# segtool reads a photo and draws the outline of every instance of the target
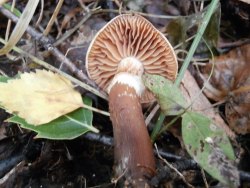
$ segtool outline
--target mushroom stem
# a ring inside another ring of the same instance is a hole
[[[145,71],[149,74],[159,74],[169,79],[173,80],[176,76],[178,67],[177,60],[173,49],[168,41],[163,34],[156,29],[151,23],[139,15],[129,14],[120,15],[113,19],[104,27],[99,31],[91,43],[86,56],[86,68],[91,79],[95,80],[98,85],[109,93],[110,116],[113,123],[115,146],[115,151],[116,173],[117,177],[123,177],[134,187],[146,187],[148,177],[152,177],[155,171],[155,164],[152,147],[143,116],[139,100],[142,102],[154,100],[153,94],[146,90],[141,80],[141,76]]]
[[[145,185],[148,185],[148,181],[155,173],[155,162],[153,152],[152,144],[147,130],[142,111],[140,101],[138,94],[136,90],[133,86],[123,83],[116,82],[110,90],[109,97],[109,101],[110,115],[113,126],[114,142],[115,164],[115,172],[117,177],[123,176],[126,180],[129,185],[133,187],[145,187]],[[133,83],[136,83],[135,79]]]

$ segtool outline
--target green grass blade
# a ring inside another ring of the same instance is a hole
[[[218,5],[219,1],[217,0],[212,0],[210,4],[207,12],[205,15],[203,20],[201,24],[194,40],[191,46],[186,58],[185,59],[183,64],[179,72],[179,74],[175,82],[175,85],[178,86],[180,85],[181,81],[184,76],[184,74],[187,69],[194,54],[201,39],[209,22],[212,15],[216,9]]]

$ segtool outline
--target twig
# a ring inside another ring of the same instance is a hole
[[[96,88],[98,88],[95,83],[91,80],[89,79],[87,75],[83,73],[83,71],[78,69],[71,61],[60,52],[57,48],[52,45],[51,40],[47,37],[43,36],[43,34],[37,31],[33,28],[30,26],[28,26],[26,31],[36,40],[40,42],[43,46],[46,49],[50,52],[56,57],[58,61],[63,62],[72,73],[78,78],[88,84]],[[18,20],[18,17],[17,17],[9,11],[5,9],[2,7],[0,7],[0,12],[8,18],[15,22],[19,21]],[[103,96],[107,96],[106,95],[104,92],[100,91],[100,92]]]
[[[9,38],[9,36],[11,25],[11,21],[9,18],[7,25],[7,27],[5,37],[6,42]],[[12,3],[11,7],[11,11],[12,13],[16,4],[16,0],[14,0]]]
[[[40,1],[41,5],[39,16],[36,22],[35,27],[36,28],[39,26],[41,21],[42,21],[44,10],[44,0],[42,0]]]
[[[85,15],[83,19],[76,25],[71,29],[67,30],[67,32],[61,37],[56,41],[55,41],[53,45],[56,46],[58,46],[60,44],[64,41],[77,30],[91,17],[92,13],[92,12],[88,10]]]
[[[156,151],[159,158],[171,169],[177,173],[180,177],[188,186],[189,187],[194,188],[194,186],[188,183],[185,178],[181,173],[182,172],[180,172],[167,161],[166,159],[162,158],[163,157],[159,154],[158,149],[156,144],[154,144],[155,148]]]
[[[2,159],[0,163],[0,177],[2,177],[10,170],[24,159],[24,157],[22,153],[23,152],[19,152],[15,154],[12,154],[14,155],[5,159]]]
[[[209,187],[206,177],[205,173],[203,169],[201,169],[201,172],[204,183],[206,188],[210,188]]]
[[[92,111],[106,116],[110,116],[110,113],[99,109],[95,108],[94,107],[83,104],[82,107],[88,109]]]
[[[0,55],[4,55],[11,51],[12,47],[16,45],[21,38],[25,32],[29,24],[33,17],[37,6],[39,2],[39,0],[30,0],[25,7],[22,14],[20,14],[19,18],[7,42],[0,50]],[[3,8],[1,5],[0,8],[2,9],[8,9],[8,12],[12,15],[11,8],[8,8],[8,6],[3,6],[6,8]],[[19,15],[19,12],[18,14],[16,10],[15,13],[15,14]]]
[[[250,182],[250,173],[242,171],[238,171],[240,172],[240,182]]]
[[[3,72],[0,68],[0,75],[2,75],[6,77],[7,77],[7,76],[4,71]]]
[[[145,124],[148,126],[150,122],[160,108],[159,104],[155,105],[155,106],[150,112],[150,113],[145,120]]]
[[[113,146],[113,138],[109,136],[98,133],[100,134],[98,134],[90,132],[84,135],[83,136],[83,137],[89,140],[94,142],[98,142],[105,145],[112,146]],[[176,161],[180,160],[184,160],[188,161],[189,167],[191,166],[193,170],[197,165],[197,163],[195,161],[191,160],[184,159],[184,158],[171,153],[166,152],[161,149],[158,149],[157,153],[155,150],[155,154],[159,153],[160,155],[168,160]]]
[[[197,170],[199,166],[193,159],[187,159],[182,157],[165,151],[159,148],[156,152],[156,150],[154,150],[155,154],[159,153],[159,155],[167,160],[171,161],[175,161],[178,170],[180,171],[187,170]],[[90,132],[82,136],[86,139],[94,142],[98,142],[105,145],[109,146],[113,146],[113,138],[109,136],[98,133],[100,134],[98,134]],[[250,182],[250,173],[248,172],[243,171],[239,171],[240,173],[240,181],[243,182]],[[183,164],[179,165],[177,164],[181,162]]]
[[[174,19],[182,17],[186,17],[184,16],[176,16],[162,15],[158,15],[146,13],[134,11],[119,10],[111,9],[98,9],[100,10],[93,11],[92,14],[105,13],[114,13],[121,14],[119,13],[128,14],[138,14],[142,16],[155,18],[164,19]]]
[[[122,2],[119,2],[119,0],[114,0],[114,4],[115,3],[118,8],[119,6],[119,11],[122,7]]]
[[[250,39],[246,39],[248,38],[240,40],[233,42],[219,42],[218,47],[221,48],[234,48],[245,44],[250,42]]]
[[[112,184],[117,185],[118,181],[123,178],[127,171],[127,169],[125,169],[123,173],[118,177],[116,178],[112,178],[111,182]],[[117,186],[115,186],[115,187],[116,187]]]
[[[10,177],[17,172],[17,170],[20,166],[24,165],[24,162],[22,161],[20,162],[15,166],[6,174],[0,179],[0,186],[4,184],[7,180],[9,180]]]
[[[13,47],[13,50],[23,55],[28,57],[34,62],[46,68],[59,74],[63,76],[72,82],[78,85],[86,90],[87,90],[96,95],[104,99],[107,99],[107,97],[108,96],[104,95],[94,88],[75,78],[68,74],[67,74],[64,72],[45,62],[28,53],[24,51],[19,48],[15,47]],[[5,42],[0,36],[0,42],[4,44],[5,44]]]
[[[83,135],[83,137],[91,141],[98,142],[105,145],[112,146],[113,146],[113,139],[112,137],[100,134],[93,133],[91,132],[86,133],[88,134]]]

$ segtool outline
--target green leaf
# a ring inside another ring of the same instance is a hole
[[[181,93],[178,87],[177,87],[169,80],[161,76],[157,75],[151,75],[147,74],[143,76],[143,80],[146,87],[152,92],[153,92],[162,110],[165,115],[177,115],[184,111],[185,106],[186,108],[186,103],[184,98]]]
[[[184,143],[186,148],[188,152],[199,165],[205,170],[213,177],[217,179],[221,182],[230,186],[239,186],[239,173],[236,167],[233,162],[235,158],[232,146],[225,132],[218,127],[219,126],[214,125],[212,121],[207,117],[195,112],[186,112],[182,117],[182,134]]]
[[[219,40],[220,29],[221,11],[221,7],[219,3],[216,9],[215,9],[213,14],[212,15],[204,33],[204,38],[207,43],[211,47],[215,47],[217,46],[218,38]]]
[[[10,79],[12,78],[5,76],[0,76],[0,82],[4,82],[5,83]]]
[[[214,11],[218,6],[219,0],[212,0],[210,4],[209,3],[208,8],[205,14],[203,19],[202,20],[201,25],[200,25],[195,38],[194,39],[187,55],[184,61],[180,70],[179,71],[178,77],[176,78],[175,83],[178,86],[181,82],[181,81],[184,76],[185,71],[186,71],[197,48],[198,44],[199,44],[204,32],[211,17]]]
[[[187,37],[187,35],[186,33],[188,29],[189,26],[190,28],[190,23],[188,21],[185,17],[179,17],[179,18],[171,20],[167,26],[166,30],[167,30],[168,35],[172,45],[176,45],[182,42],[184,42]]]
[[[18,17],[22,16],[21,15],[21,13],[18,9],[14,8],[13,13]],[[4,8],[10,11],[11,11],[11,5],[6,3],[4,3],[3,6]]]
[[[66,115],[64,115],[56,119],[49,123],[37,126],[31,125],[25,122],[25,120],[17,116],[13,116],[6,121],[20,124],[22,128],[28,129],[34,131],[38,133],[36,137],[39,138],[55,139],[58,140],[73,139],[89,131],[92,131],[98,133],[99,131],[95,128],[92,125],[93,114],[92,111],[85,109],[81,108]],[[85,97],[83,100],[85,104],[90,106],[92,103],[91,99]]]

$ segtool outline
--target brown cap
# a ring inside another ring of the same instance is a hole
[[[143,65],[145,73],[161,75],[171,80],[176,78],[178,66],[177,60],[173,49],[171,45],[162,33],[157,30],[151,23],[141,16],[139,15],[124,14],[116,17],[100,30],[92,41],[89,47],[86,58],[86,67],[89,77],[97,83],[100,87],[106,91],[115,74],[117,73],[117,68],[122,59],[129,57],[133,57],[140,61]],[[146,90],[141,100],[143,102],[149,102],[154,99],[153,94]]]

